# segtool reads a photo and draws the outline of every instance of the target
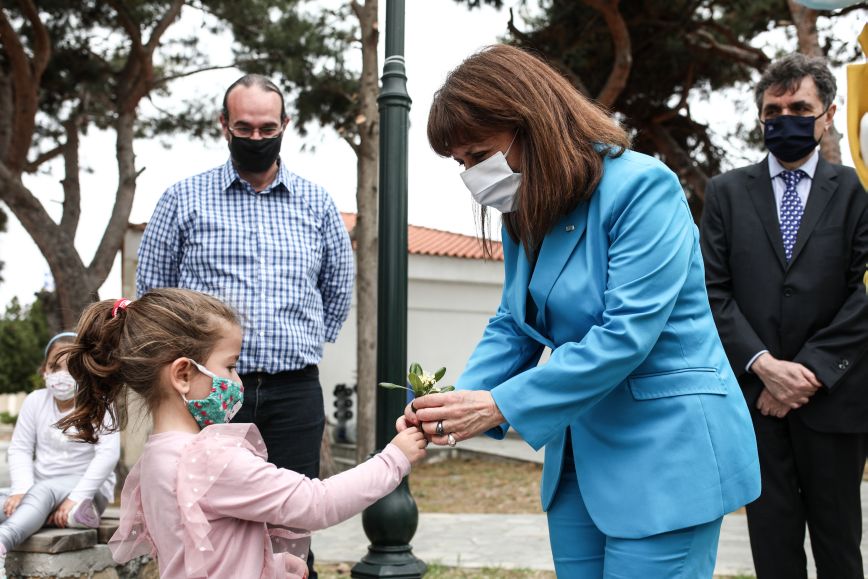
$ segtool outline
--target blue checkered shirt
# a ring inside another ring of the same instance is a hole
[[[324,341],[334,342],[350,308],[354,276],[353,255],[348,234],[332,199],[324,189],[290,172],[281,162],[275,182],[259,193],[241,179],[230,161],[224,165],[174,184],[163,194],[145,231],[138,251],[137,290],[139,297],[151,288],[180,287],[212,294],[234,307],[242,319],[244,339],[237,370],[241,374],[257,371],[271,373],[298,369],[321,361]]]

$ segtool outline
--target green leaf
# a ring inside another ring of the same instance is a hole
[[[406,390],[411,391],[410,389],[404,386],[397,385],[392,383],[382,382],[383,383],[379,383],[379,386],[384,388],[391,389],[402,389]]]
[[[441,393],[448,392],[456,390],[455,389],[454,385],[450,385],[442,388],[439,390]]]
[[[443,367],[439,369],[434,373],[434,377],[435,381],[439,381],[445,375],[446,369],[447,368]]]
[[[411,364],[409,368],[409,372],[414,374],[419,375],[423,374],[423,370],[420,364],[414,362],[414,363]]]
[[[411,371],[408,375],[408,380],[412,386],[414,390],[418,392],[424,388],[423,384],[421,380],[417,374]]]

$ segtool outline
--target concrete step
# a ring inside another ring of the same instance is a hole
[[[97,545],[98,534],[95,529],[41,529],[15,548],[14,551],[22,552],[55,554],[89,548]]]

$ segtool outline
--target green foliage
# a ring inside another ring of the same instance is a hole
[[[313,122],[336,129],[344,138],[352,138],[356,131],[355,120],[358,108],[359,72],[348,69],[344,59],[349,51],[357,46],[359,34],[357,20],[347,5],[335,10],[321,8],[317,13],[308,13],[302,9],[305,3],[297,0],[259,0],[243,2],[232,0],[208,1],[234,38],[233,52],[240,68],[246,72],[260,73],[272,78],[281,85],[294,109],[293,121],[298,131],[304,136],[308,124]]]
[[[43,360],[43,349],[50,336],[42,304],[39,299],[28,307],[22,306],[16,298],[12,299],[0,321],[0,393],[12,393],[22,391],[31,391],[41,385],[41,379],[38,375],[38,369]]]
[[[14,425],[16,424],[18,415],[12,415],[7,411],[2,411],[0,414],[0,424]]]
[[[446,368],[442,367],[432,374],[426,373],[418,363],[411,363],[407,377],[407,380],[411,387],[410,389],[405,386],[384,382],[379,384],[380,387],[391,389],[404,389],[413,392],[415,397],[420,397],[428,394],[449,392],[455,389],[454,386],[439,387],[435,384],[442,379],[446,372]]]

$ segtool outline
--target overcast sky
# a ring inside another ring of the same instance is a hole
[[[409,222],[414,224],[475,235],[472,200],[459,177],[459,167],[454,161],[438,158],[427,145],[425,126],[432,93],[441,85],[447,73],[478,48],[495,42],[505,32],[508,12],[487,8],[471,11],[450,0],[407,1],[405,46],[409,92],[413,101],[410,119],[409,152]],[[136,166],[144,171],[140,175],[130,223],[147,222],[162,192],[173,183],[185,177],[224,163],[229,155],[224,142],[174,138],[168,148],[155,141],[136,141]],[[281,156],[294,172],[326,187],[341,211],[355,211],[356,160],[352,150],[331,130],[312,130],[304,140],[294,134],[285,135]],[[81,161],[93,171],[82,175],[82,217],[75,243],[87,263],[95,250],[112,208],[117,180],[113,134],[93,132],[82,140]],[[0,235],[0,259],[6,263],[0,288],[0,308],[14,296],[28,304],[49,277],[47,265],[33,242],[10,213],[8,233]],[[756,111],[738,106],[731,98],[692,104],[692,113],[719,131],[737,118],[748,121]],[[192,92],[208,96],[218,103],[226,86],[238,77],[238,71],[227,70],[194,76],[174,88],[174,95],[181,97]],[[62,197],[60,164],[53,174],[24,180],[56,219],[60,218]],[[120,296],[120,270],[119,260],[99,294],[103,298]],[[847,92],[843,74],[840,70],[837,127],[842,132],[846,129],[843,103]],[[854,40],[860,26],[855,18],[840,31]],[[183,18],[178,27],[198,27],[196,16]],[[385,0],[381,0],[381,52],[385,37],[384,14]],[[763,154],[750,152],[736,165],[758,160]],[[851,164],[846,138],[841,142],[846,164]]]

